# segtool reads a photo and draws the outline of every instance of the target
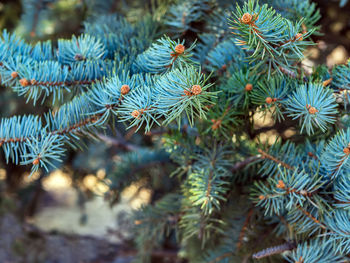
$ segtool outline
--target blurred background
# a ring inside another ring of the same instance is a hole
[[[125,131],[124,125],[118,124],[116,133],[109,131],[100,135],[101,142],[86,140],[86,150],[70,151],[67,155],[64,165],[46,175],[35,174],[29,178],[29,167],[6,164],[4,157],[0,152],[0,262],[102,262],[130,262],[135,254],[134,248],[131,215],[134,210],[157,199],[162,193],[171,191],[177,184],[169,176],[174,167],[166,153],[161,150],[161,129],[146,135],[140,133],[134,134],[134,130]],[[30,42],[49,39],[70,38],[72,34],[78,35],[83,29],[83,22],[89,17],[93,0],[9,0],[0,2],[0,30],[14,31]],[[325,64],[329,67],[347,62],[350,52],[350,3],[340,9],[339,1],[320,0],[315,1],[320,9],[322,17],[320,21],[322,35],[312,37],[317,44],[308,49],[303,65],[308,70],[319,64]],[[47,111],[49,105],[33,106],[10,90],[0,86],[0,117],[8,117],[18,114],[41,114]],[[146,15],[155,1],[151,0],[115,0],[109,12],[117,12],[122,14],[130,21],[141,15]],[[264,139],[274,141],[273,134],[266,134]],[[102,5],[105,0],[96,1]],[[32,2],[36,4],[34,10]]]

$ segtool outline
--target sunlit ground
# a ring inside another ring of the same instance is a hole
[[[64,173],[60,170],[56,170],[43,180],[43,188],[55,199],[55,205],[42,207],[32,220],[30,221],[39,228],[45,231],[58,231],[64,233],[86,235],[98,237],[102,237],[111,241],[116,242],[121,241],[115,236],[108,234],[109,230],[119,229],[116,220],[118,213],[130,212],[134,209],[138,208],[143,204],[148,203],[150,198],[150,192],[144,188],[140,190],[137,184],[132,185],[125,190],[122,194],[122,198],[120,202],[112,207],[109,206],[108,202],[104,200],[103,195],[108,189],[103,183],[98,182],[98,177],[103,177],[103,171],[98,171],[97,176],[89,175],[84,178],[82,186],[88,188],[95,193],[94,197],[86,202],[84,206],[84,210],[79,206],[77,190],[72,187],[70,175]],[[82,224],[81,220],[83,213],[87,216]]]

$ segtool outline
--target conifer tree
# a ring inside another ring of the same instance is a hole
[[[30,42],[4,29],[0,41],[0,72],[1,84],[26,99],[28,104],[44,104],[51,107],[43,116],[32,115],[2,117],[0,123],[0,145],[7,162],[28,166],[32,173],[48,173],[65,160],[67,148],[79,151],[83,138],[98,139],[103,131],[114,128],[121,122],[135,133],[154,136],[152,146],[125,146],[129,149],[115,165],[116,171],[107,175],[111,194],[116,198],[123,189],[139,178],[129,169],[142,169],[145,164],[171,162],[173,170],[164,176],[174,178],[175,187],[132,215],[134,243],[138,250],[137,262],[151,262],[154,252],[170,243],[176,247],[177,257],[192,262],[290,262],[298,263],[331,262],[347,262],[350,251],[350,63],[329,69],[321,64],[309,74],[301,65],[306,49],[314,44],[312,36],[320,33],[320,13],[315,3],[308,0],[250,0],[242,1],[206,0],[163,0],[151,1],[146,9],[148,14],[139,18],[123,17],[122,12],[110,13],[114,1],[85,0],[88,15],[83,24],[83,32],[66,39]],[[27,21],[29,36],[36,30],[40,36],[40,17],[48,13],[49,1],[25,0],[23,21]],[[263,142],[262,133],[275,129],[280,134],[273,143]],[[258,116],[270,117],[273,125],[261,127],[256,126]],[[294,135],[286,137],[283,132],[292,129],[296,131]],[[39,11],[36,2],[45,3]]]

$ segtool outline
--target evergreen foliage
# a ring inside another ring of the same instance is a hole
[[[349,114],[350,64],[337,66],[330,70],[316,66],[311,76],[301,66],[305,50],[313,44],[311,35],[319,33],[319,10],[314,2],[302,0],[264,0],[230,1],[219,0],[201,1],[153,1],[145,17],[133,20],[120,14],[107,14],[113,1],[90,1],[85,2],[89,10],[81,35],[70,38],[29,43],[14,33],[4,31],[0,40],[0,79],[3,86],[10,88],[35,106],[41,103],[51,109],[43,116],[27,115],[0,118],[0,144],[7,162],[31,166],[31,173],[46,173],[62,164],[69,147],[79,151],[85,138],[98,139],[101,133],[109,129],[113,130],[122,122],[126,129],[150,136],[160,130],[161,135],[152,137],[152,146],[129,147],[107,177],[111,196],[141,178],[136,172],[148,164],[171,163],[172,171],[165,175],[175,181],[171,191],[133,214],[135,244],[139,252],[136,262],[151,262],[154,250],[170,245],[176,247],[177,256],[192,262],[252,262],[259,259],[271,258],[271,262],[348,262],[347,256],[350,252],[350,123]],[[293,129],[295,134],[287,136],[281,131],[274,142],[264,141],[261,133],[283,127],[282,131]],[[29,19],[34,6],[38,1],[24,1],[25,19]],[[272,126],[257,127],[258,117],[269,118]]]

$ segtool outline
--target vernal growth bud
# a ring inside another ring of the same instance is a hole
[[[221,124],[222,124],[222,120],[218,119],[219,120],[212,119],[211,121],[213,124],[211,127],[212,130],[214,131],[220,128]]]
[[[308,110],[310,114],[314,114],[319,111],[314,107],[310,107]]]
[[[18,73],[14,71],[14,72],[11,73],[11,77],[14,79],[18,77]]]
[[[23,79],[19,79],[21,80],[19,81],[21,85],[21,86],[26,87],[30,85],[30,81],[24,78]]]
[[[199,95],[202,91],[202,89],[200,85],[193,85],[191,89],[192,94],[195,95]]]
[[[285,187],[285,183],[281,180],[279,180],[277,185],[275,186],[280,189],[284,189]]]
[[[247,83],[245,87],[246,92],[247,91],[251,91],[253,89],[253,85],[249,83]]]
[[[270,97],[267,97],[265,100],[265,101],[267,104],[271,104],[273,101],[274,100]]]
[[[303,36],[302,38],[303,34],[302,33],[298,33],[295,37],[296,40],[298,41],[302,41],[303,40]]]
[[[124,95],[128,94],[130,90],[130,89],[129,85],[125,85],[127,84],[123,85],[122,84],[121,90],[121,94]]]
[[[241,22],[245,24],[250,24],[252,20],[252,15],[248,13],[247,13],[243,14],[243,15],[241,19]]]
[[[141,114],[141,112],[137,110],[134,110],[131,114],[133,117],[139,119]]]
[[[178,44],[175,48],[176,55],[177,54],[183,54],[185,50],[185,46],[181,44]]]
[[[40,162],[40,156],[37,156],[39,157],[35,159],[32,163],[34,165],[38,165]]]

